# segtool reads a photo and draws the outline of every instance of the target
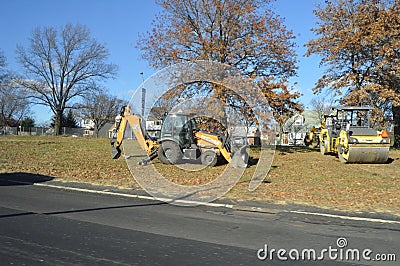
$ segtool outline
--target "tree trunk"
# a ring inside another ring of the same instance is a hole
[[[393,115],[394,133],[394,147],[399,148],[400,148],[400,106],[394,106],[392,107]]]
[[[61,134],[61,120],[62,114],[61,110],[57,109],[55,114],[54,129],[54,135],[57,136]]]

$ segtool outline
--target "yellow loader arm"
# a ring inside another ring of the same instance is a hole
[[[200,147],[204,146],[208,146],[212,145],[216,147],[221,154],[227,161],[227,162],[231,162],[231,156],[230,152],[228,152],[219,138],[215,135],[202,132],[197,132],[196,131],[195,136],[197,140],[197,145],[201,146]]]
[[[235,147],[230,147],[231,151],[228,151],[225,145],[225,141],[231,141],[226,139],[221,141],[217,135],[203,132],[195,132],[195,136],[197,140],[197,145],[202,148],[206,150],[210,147],[215,147],[214,150],[221,154],[232,167],[239,168],[243,168],[247,167],[247,163],[249,158],[247,151],[247,141],[244,141],[242,137],[239,137],[241,143]],[[232,145],[236,143],[232,143]]]
[[[157,155],[158,146],[157,142],[150,139],[142,128],[141,125],[141,118],[139,115],[131,114],[130,111],[130,106],[125,106],[122,111],[120,115],[116,117],[113,131],[113,135],[110,141],[112,148],[112,158],[115,159],[119,158],[122,152],[121,147],[128,122],[141,148],[147,152],[150,160],[154,159]]]

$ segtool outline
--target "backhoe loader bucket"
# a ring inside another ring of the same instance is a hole
[[[248,156],[247,149],[247,145],[242,146],[242,147],[235,151],[232,157],[231,161],[229,165],[234,168],[246,168],[248,164],[249,154]]]
[[[122,152],[120,148],[119,147],[115,147],[115,145],[114,145],[116,141],[115,137],[114,139],[113,137],[110,141],[111,147],[111,155],[112,159],[118,159],[120,156]]]
[[[112,147],[111,151],[112,159],[118,159],[120,156],[122,152],[120,148],[119,147],[117,148],[113,146]]]

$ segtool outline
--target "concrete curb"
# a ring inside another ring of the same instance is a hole
[[[220,208],[229,208],[237,211],[254,212],[268,214],[275,214],[284,213],[331,218],[352,221],[359,221],[385,224],[400,225],[400,217],[392,216],[389,218],[379,217],[379,214],[367,215],[365,213],[356,215],[347,213],[320,209],[312,207],[310,211],[305,210],[307,207],[299,205],[300,208],[293,209],[280,207],[275,209],[274,206],[259,206],[263,203],[258,202],[252,206],[251,204],[239,204],[232,201],[222,200],[215,202],[208,203],[183,200],[177,200],[165,198],[156,198],[137,191],[134,193],[117,189],[114,187],[103,187],[81,183],[65,183],[57,181],[51,181],[47,183],[36,183],[12,180],[7,180],[7,181],[19,184],[28,185],[32,185],[40,187],[44,187],[89,193],[104,195],[109,195],[122,197],[135,198],[156,201],[160,201],[168,203],[180,203],[190,205],[197,205]]]

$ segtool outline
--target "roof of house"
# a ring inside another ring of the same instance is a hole
[[[289,118],[284,124],[283,127],[284,131],[289,131],[295,127],[299,127],[303,128],[307,131],[313,127],[317,127],[321,125],[321,122],[319,116],[319,112],[315,110],[305,110],[301,113],[298,113]],[[303,118],[301,125],[295,123],[299,118],[300,120],[302,116],[302,120]]]

